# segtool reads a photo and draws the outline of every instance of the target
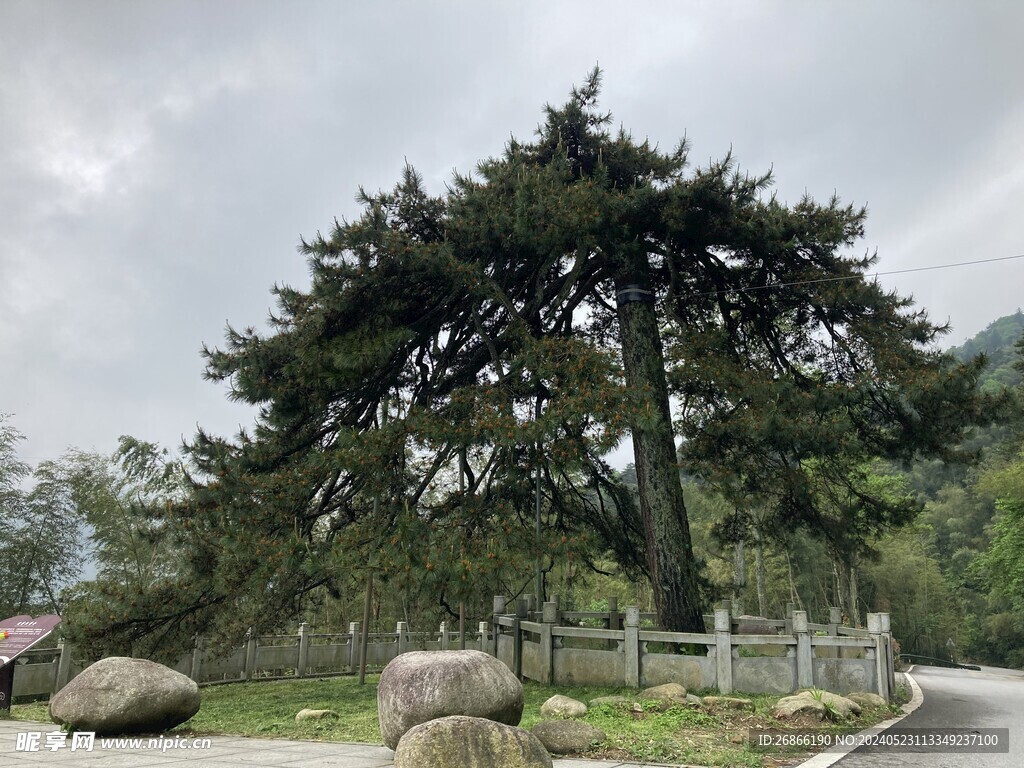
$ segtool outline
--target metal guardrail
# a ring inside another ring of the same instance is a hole
[[[946,668],[962,669],[973,671],[980,671],[980,667],[976,665],[961,664],[950,660],[924,656],[916,654],[901,653],[899,658],[913,664],[921,664]]]

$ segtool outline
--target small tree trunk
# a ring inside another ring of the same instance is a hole
[[[742,591],[746,584],[746,571],[745,548],[743,538],[737,538],[734,545],[734,567],[733,590],[733,600],[742,600]]]
[[[753,530],[755,541],[754,556],[755,554],[755,571],[758,606],[758,616],[767,616],[766,578],[763,551],[763,543],[759,525],[754,524]]]
[[[801,610],[803,610],[803,604],[798,591],[795,586],[795,581],[793,575],[792,563],[789,550],[787,546],[786,553],[786,557],[788,578],[790,593],[790,601]]]
[[[834,583],[834,600],[843,615],[849,616],[846,604],[846,591],[843,587],[842,574],[845,570],[845,565],[842,566],[837,556],[832,557],[832,564]]]
[[[859,613],[858,598],[857,559],[855,554],[849,563],[848,570],[849,606],[849,615],[852,626],[857,627],[861,627],[861,622]]]

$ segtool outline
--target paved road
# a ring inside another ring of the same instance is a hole
[[[933,730],[953,728],[1009,728],[1009,753],[991,753],[912,752],[904,749],[859,748],[836,762],[837,768],[876,768],[892,766],[904,768],[1017,768],[1024,765],[1024,672],[985,667],[980,672],[920,666],[914,666],[911,674],[920,686],[924,695],[924,703],[899,723],[896,728],[917,728]]]
[[[23,740],[27,731],[45,734],[54,730],[53,724],[0,720],[0,768],[41,768],[51,765],[71,768],[256,768],[392,768],[393,752],[383,746],[249,738],[226,736],[212,736],[209,747],[197,749],[171,748],[167,750],[111,746],[103,750],[97,740],[92,751],[70,750],[70,745],[47,751],[45,735],[36,751],[18,750],[18,734]],[[552,762],[556,768],[654,768],[654,764],[638,764],[599,760],[556,759]]]

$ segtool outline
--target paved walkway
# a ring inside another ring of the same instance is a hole
[[[172,739],[151,748],[145,747],[146,736],[142,745],[111,744],[105,747],[98,738],[88,752],[84,746],[73,751],[70,739],[52,738],[49,750],[46,734],[56,732],[53,724],[0,719],[0,767],[25,768],[55,765],[79,768],[179,768],[187,765],[205,768],[238,768],[243,765],[264,768],[303,768],[310,766],[329,768],[391,768],[393,752],[383,746],[222,736],[209,736],[209,746],[193,748],[191,737],[176,745]],[[639,768],[641,764],[599,760],[557,759],[553,761],[555,768]],[[30,751],[25,743],[39,733],[36,751]],[[650,768],[658,764],[642,764]]]

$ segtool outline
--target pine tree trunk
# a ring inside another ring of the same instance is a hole
[[[848,569],[849,609],[849,617],[852,626],[860,628],[861,624],[858,606],[858,590],[857,571],[856,554],[851,559]]]
[[[653,301],[633,300],[638,294],[621,294],[630,285],[648,286],[646,254],[640,254],[615,281],[620,295],[618,310],[621,347],[626,383],[633,394],[642,400],[643,413],[630,424],[631,428],[648,566],[655,606],[662,626],[669,631],[704,632],[700,601],[698,575],[693,555],[672,427],[663,353],[655,307]]]

